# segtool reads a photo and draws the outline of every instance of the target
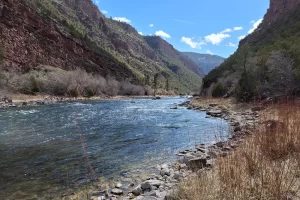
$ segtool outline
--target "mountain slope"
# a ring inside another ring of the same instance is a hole
[[[149,45],[151,47],[159,53],[160,57],[162,60],[167,59],[172,59],[174,63],[176,63],[179,65],[184,66],[189,69],[191,70],[201,77],[205,76],[203,70],[196,65],[193,61],[185,56],[180,52],[175,49],[174,48],[171,44],[168,43],[164,40],[157,36],[144,36],[145,39]]]
[[[250,100],[254,98],[259,98],[300,95],[300,53],[299,49],[300,41],[300,1],[271,0],[269,9],[263,21],[257,29],[251,34],[241,41],[238,50],[219,67],[210,72],[204,79],[204,91],[208,96],[216,88],[216,84],[225,88],[219,95],[223,95],[225,91],[229,90],[228,94],[235,95],[240,99],[245,100]]]
[[[152,83],[155,74],[164,74],[159,81],[164,82],[166,77],[170,78],[174,88],[181,92],[187,92],[192,89],[198,87],[201,83],[201,78],[192,71],[186,67],[180,75],[166,67],[164,60],[162,60],[159,52],[148,45],[144,37],[140,35],[131,25],[113,20],[102,15],[98,9],[91,0],[22,0],[18,1],[8,0],[4,0],[0,8],[0,36],[4,49],[4,65],[16,68],[29,69],[40,64],[53,66],[69,70],[79,67],[84,69],[91,73],[95,73],[105,76],[111,76],[115,77],[119,80],[128,80],[137,84],[145,84],[146,80],[149,76]],[[184,82],[191,77],[193,78],[193,82]],[[177,60],[177,58],[168,57],[172,60]]]
[[[212,70],[217,67],[222,63],[224,62],[225,58],[219,57],[221,56],[207,54],[203,54],[191,52],[181,52],[193,61],[201,68],[202,68],[205,74],[207,74]]]

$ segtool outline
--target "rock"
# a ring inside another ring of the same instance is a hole
[[[214,165],[215,161],[213,160],[207,160],[206,166],[208,167],[212,167]]]
[[[172,178],[176,180],[179,180],[181,177],[180,173],[176,172],[175,172]]]
[[[148,180],[143,183],[144,184],[145,183],[147,187],[147,184],[150,184],[150,187],[148,188],[151,188],[151,186],[155,186],[158,187],[163,184],[163,181],[157,180]],[[143,190],[143,187],[142,188]]]
[[[169,168],[168,163],[167,165],[166,163],[162,165],[161,168],[162,169],[168,169]]]
[[[137,196],[141,194],[142,193],[142,189],[140,184],[139,186],[138,186],[131,191],[133,194]],[[150,187],[151,187],[151,186],[150,185]]]
[[[157,195],[156,191],[149,191],[151,192],[144,193],[143,196],[148,196],[157,197]]]
[[[135,199],[138,200],[157,200],[157,198],[152,196],[139,196]]]
[[[122,186],[122,184],[120,183],[118,183],[114,186],[117,188],[121,188]]]
[[[253,107],[250,109],[254,112],[260,111],[263,110],[263,107],[259,106],[255,106],[257,107]]]
[[[212,104],[208,104],[210,105],[208,106],[215,107],[219,105],[215,103],[211,103]]]
[[[184,163],[182,164],[180,164],[180,169],[187,169],[187,165]]]
[[[142,191],[143,190],[150,189],[151,188],[151,184],[148,182],[146,181],[142,183],[141,186]]]
[[[235,132],[241,131],[241,127],[240,126],[236,126],[234,129],[234,133]]]
[[[163,168],[160,172],[161,177],[162,176],[166,176],[164,175],[169,176],[170,176],[170,170],[167,168]]]
[[[179,108],[176,107],[178,106],[173,106],[175,107],[171,107],[170,109],[174,109],[174,110]]]
[[[119,189],[115,188],[111,190],[111,193],[117,195],[122,195],[123,193],[123,191]]]
[[[200,169],[206,166],[207,162],[207,159],[202,157],[198,157],[200,158],[196,158],[189,160],[188,166],[193,169],[197,168]]]
[[[220,142],[222,141],[218,142],[215,144],[218,148],[222,148],[224,144],[224,142]]]

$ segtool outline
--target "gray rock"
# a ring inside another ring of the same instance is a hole
[[[162,176],[166,176],[164,175],[169,176],[170,176],[171,173],[169,169],[167,168],[163,168],[160,172],[161,177]]]
[[[149,181],[145,181],[144,183],[148,183],[152,186],[154,186],[158,187],[164,183],[163,181],[157,180],[147,180]]]
[[[168,163],[167,165],[166,163],[162,165],[161,168],[162,169],[168,169]]]
[[[115,188],[111,190],[111,193],[117,195],[122,195],[123,193],[123,191],[119,189]]]
[[[142,192],[141,185],[139,185],[131,191],[133,194],[137,196],[141,194]]]
[[[157,200],[157,198],[152,196],[140,196],[135,199],[137,200]]]
[[[141,189],[143,190],[150,189],[151,188],[151,184],[147,181],[143,182],[141,185]]]
[[[149,191],[151,192],[144,193],[143,196],[150,196],[157,197],[157,195],[156,191]]]
[[[122,184],[120,183],[118,183],[114,186],[117,188],[121,188],[122,186]]]

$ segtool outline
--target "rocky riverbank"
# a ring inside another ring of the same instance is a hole
[[[132,183],[124,190],[121,189],[121,185],[119,183],[113,188],[104,191],[104,196],[95,196],[91,198],[96,200],[117,199],[154,200],[162,200],[177,199],[173,196],[180,181],[185,180],[191,177],[196,176],[206,170],[210,170],[214,166],[215,160],[219,157],[225,157],[237,148],[238,148],[248,135],[252,134],[255,129],[255,125],[258,121],[259,117],[259,111],[262,107],[239,107],[232,102],[229,103],[230,106],[222,105],[222,103],[204,103],[200,100],[194,99],[193,100],[185,102],[179,105],[189,109],[206,112],[208,118],[221,118],[227,121],[230,125],[229,135],[217,142],[210,146],[206,146],[203,144],[199,144],[193,149],[188,149],[177,153],[178,161],[172,165],[166,164],[160,165],[160,174],[154,174],[150,177],[139,184],[135,185]]]
[[[0,109],[5,108],[26,107],[47,105],[56,103],[61,102],[91,101],[96,100],[116,100],[127,99],[148,98],[159,99],[162,97],[157,97],[153,98],[152,96],[116,96],[112,97],[108,96],[86,97],[67,97],[47,96],[30,96],[30,98],[27,97],[23,98],[13,98],[5,96],[2,98],[0,98]]]

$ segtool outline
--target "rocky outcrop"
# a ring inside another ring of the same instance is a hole
[[[296,8],[297,5],[300,4],[300,0],[271,0],[270,2],[270,6],[268,10],[266,16],[265,14],[264,20],[266,23],[270,23],[274,22],[279,18],[290,11]]]
[[[104,76],[108,75],[112,75],[121,80],[128,79],[134,79],[133,73],[123,64],[119,62],[112,56],[108,53],[103,52],[99,53],[87,46],[81,41],[75,38],[63,27],[55,20],[47,17],[43,17],[33,8],[27,5],[24,1],[2,0],[0,8],[0,34],[1,42],[5,50],[5,58],[4,62],[6,66],[17,68],[31,68],[41,64],[54,66],[69,70],[78,67],[84,68],[88,71],[98,73]]]

